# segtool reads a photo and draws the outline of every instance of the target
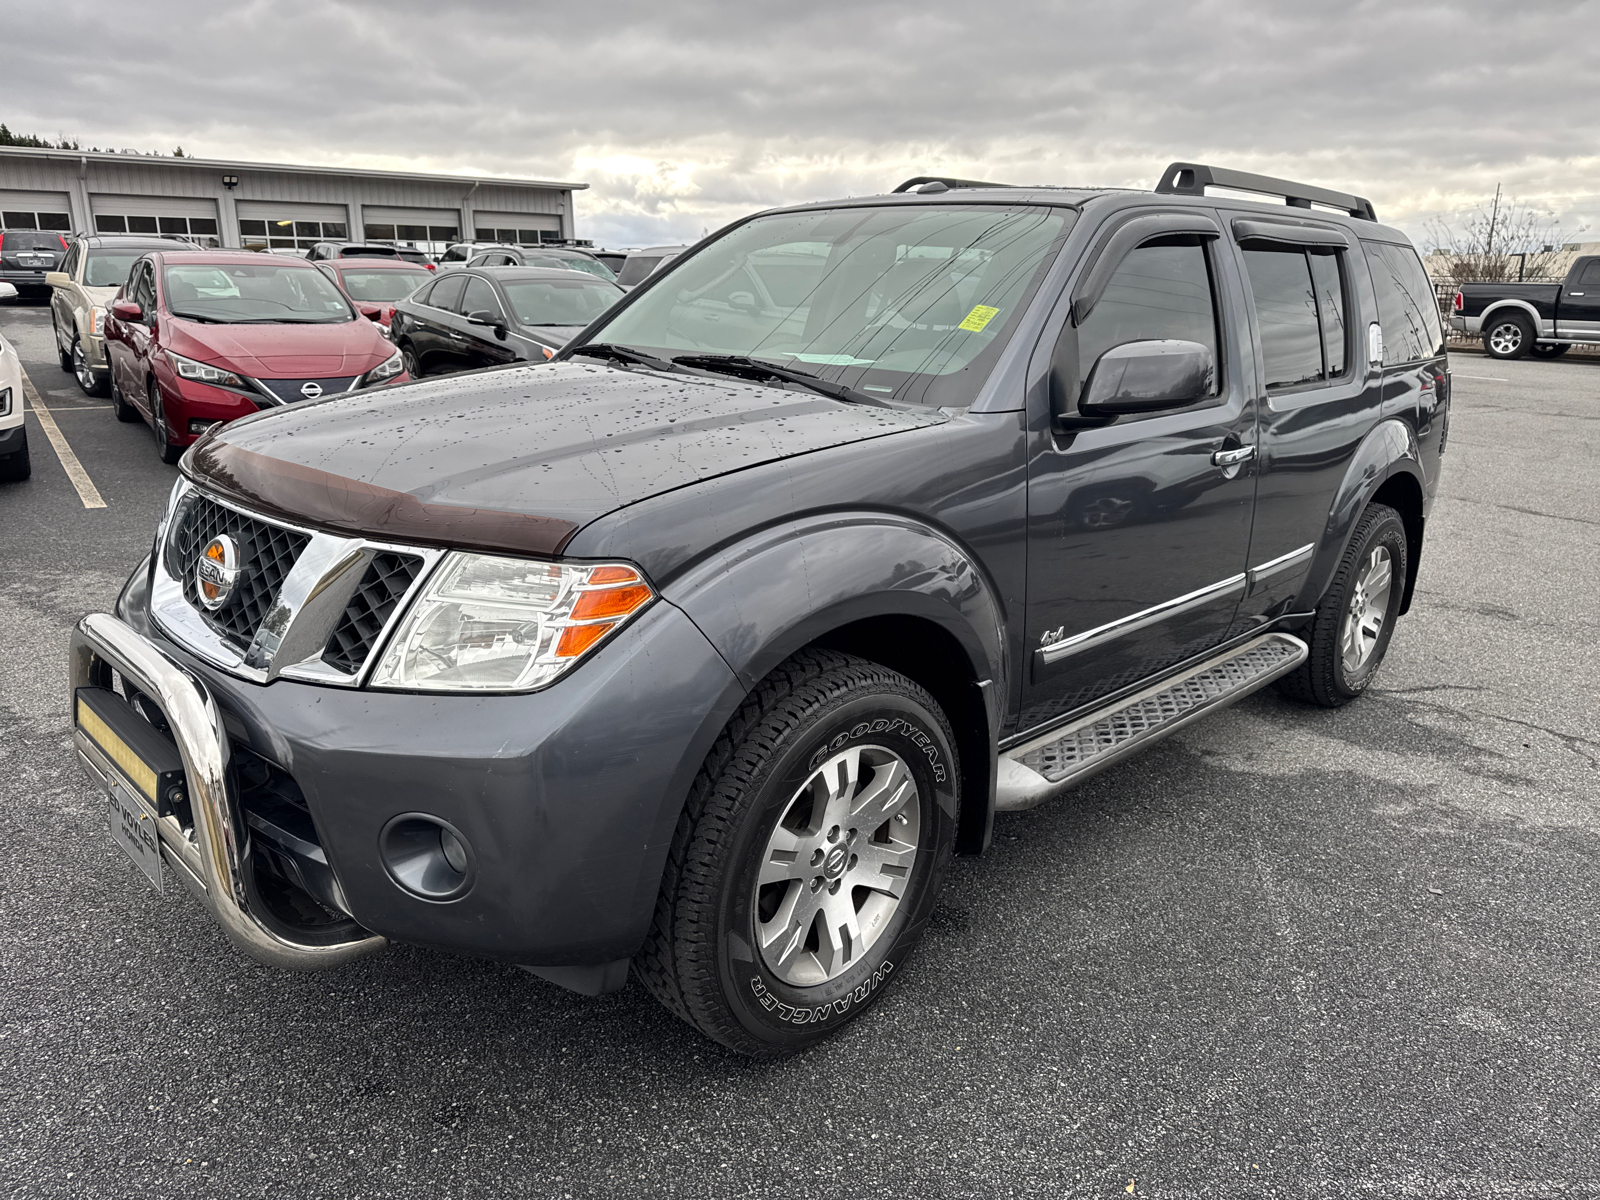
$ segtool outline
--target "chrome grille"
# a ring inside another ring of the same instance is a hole
[[[375,555],[330,637],[322,656],[323,661],[337,670],[351,674],[356,673],[369,655],[400,600],[410,588],[424,562],[420,557],[389,552]]]
[[[1188,678],[1155,695],[1121,708],[1082,728],[1069,731],[1059,739],[1019,757],[1017,761],[1053,782],[1066,777],[1088,762],[1254,681],[1260,676],[1302,653],[1297,644],[1287,639],[1272,638],[1246,652]]]
[[[235,512],[202,496],[195,496],[182,514],[176,530],[169,537],[168,570],[180,582],[185,600],[211,628],[241,651],[248,649],[263,618],[272,606],[291,567],[310,541],[308,535]],[[224,533],[234,539],[239,548],[242,573],[231,595],[219,610],[209,611],[201,604],[193,568],[210,540]]]

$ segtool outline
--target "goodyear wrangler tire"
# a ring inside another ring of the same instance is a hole
[[[921,937],[951,853],[959,808],[959,771],[949,722],[927,691],[885,667],[831,651],[806,651],[785,662],[758,686],[723,732],[697,778],[675,833],[650,935],[634,963],[636,973],[669,1009],[709,1037],[743,1054],[769,1057],[800,1050],[828,1036],[879,1001]]]

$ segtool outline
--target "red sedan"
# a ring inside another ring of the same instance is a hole
[[[413,263],[398,259],[364,258],[342,258],[319,263],[317,267],[336,283],[361,313],[380,325],[387,335],[396,304],[433,278],[430,271]]]
[[[112,303],[105,325],[113,401],[119,420],[149,422],[163,462],[176,463],[186,447],[210,426],[273,407],[408,379],[401,356],[375,324],[358,313],[343,293],[319,269],[300,259],[242,252],[154,252],[138,260]]]

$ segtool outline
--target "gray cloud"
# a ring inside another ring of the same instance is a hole
[[[8,10],[6,65],[6,121],[13,129],[74,136],[89,144],[186,149],[207,156],[431,169],[591,181],[579,202],[580,233],[617,244],[679,239],[768,204],[884,190],[904,176],[940,170],[1008,181],[1148,187],[1171,159],[1217,162],[1354,190],[1372,197],[1381,215],[1418,235],[1427,216],[1461,210],[1503,182],[1507,193],[1554,208],[1566,230],[1600,222],[1600,158],[1590,97],[1600,93],[1600,3],[1442,3],[981,3],[934,0],[915,6],[862,2],[531,5],[480,0],[446,9],[418,0],[261,0],[235,5],[168,0],[118,7],[70,2]]]

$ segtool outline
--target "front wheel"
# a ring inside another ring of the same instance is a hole
[[[168,424],[165,408],[159,384],[152,378],[148,383],[151,412],[151,425],[155,440],[158,455],[163,463],[173,465],[178,463],[184,452],[184,448],[172,444],[172,434]]]
[[[1517,359],[1526,356],[1534,344],[1535,332],[1529,319],[1518,311],[1493,316],[1483,329],[1483,342],[1487,355],[1497,359]]]
[[[1298,700],[1323,707],[1340,707],[1361,695],[1375,677],[1390,642],[1402,600],[1408,568],[1408,546],[1404,524],[1395,509],[1373,503],[1361,516],[1333,580],[1318,607],[1307,638],[1311,652],[1301,667],[1278,682],[1281,691]]]
[[[948,720],[926,690],[883,666],[830,651],[805,651],[788,660],[759,685],[725,729],[700,772],[677,827],[650,933],[633,967],[649,988],[671,1011],[716,1041],[746,1055],[770,1057],[803,1049],[834,1032],[878,1002],[922,935],[953,846],[959,803],[959,770]]]

